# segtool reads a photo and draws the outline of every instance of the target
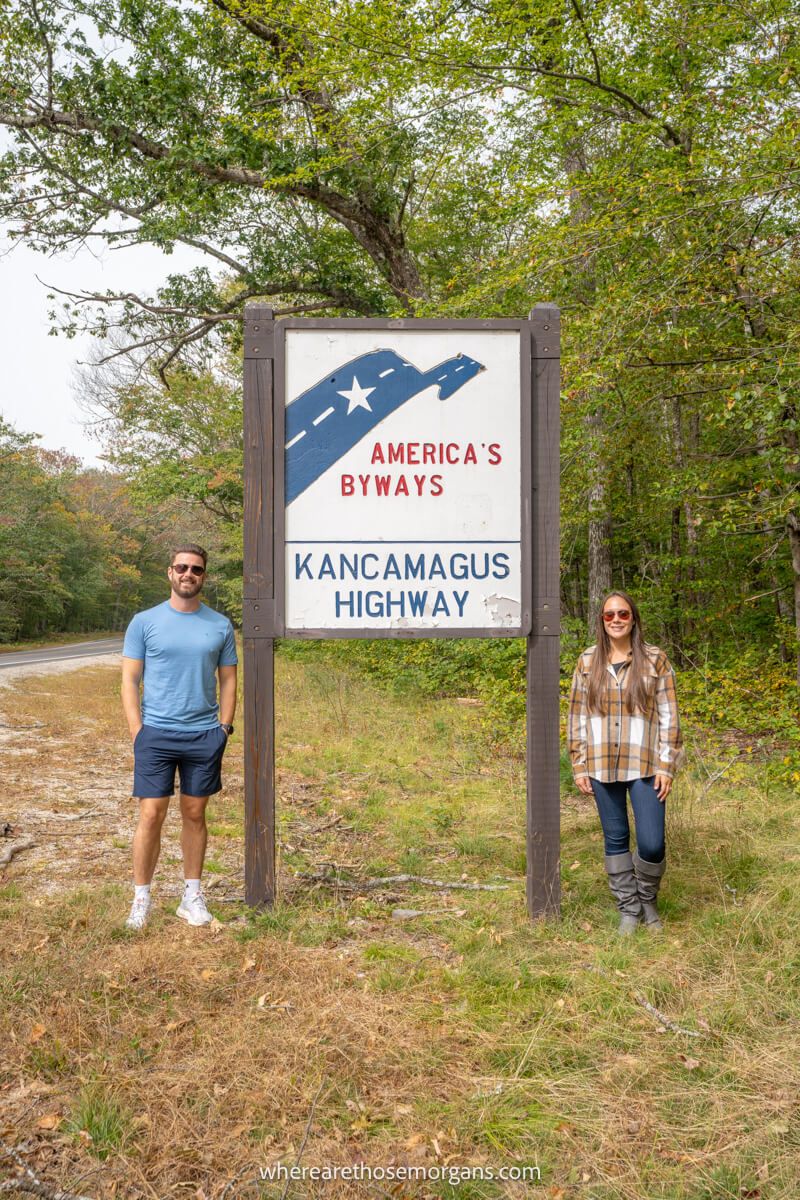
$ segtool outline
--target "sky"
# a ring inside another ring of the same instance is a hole
[[[4,241],[0,248],[0,415],[20,431],[41,434],[40,446],[50,449],[64,449],[77,456],[87,465],[101,465],[102,445],[90,436],[76,398],[75,364],[90,358],[97,342],[87,335],[71,339],[49,336],[48,312],[55,307],[40,279],[63,290],[103,292],[116,289],[152,295],[168,275],[197,265],[206,258],[190,248],[178,248],[169,256],[149,245],[116,250],[84,247],[72,254],[54,258]]]

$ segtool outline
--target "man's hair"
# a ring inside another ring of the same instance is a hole
[[[183,543],[173,548],[171,552],[170,562],[170,566],[172,565],[179,554],[186,553],[192,554],[201,557],[205,568],[207,564],[207,551],[202,547],[195,543]]]

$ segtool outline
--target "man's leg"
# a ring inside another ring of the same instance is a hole
[[[207,830],[205,814],[208,796],[197,797],[180,793],[180,806],[182,821],[181,846],[183,855],[184,877],[188,880],[199,880],[202,872],[207,842]]]
[[[160,851],[160,833],[167,812],[170,796],[158,797],[146,797],[141,799],[139,817],[133,841],[134,900],[125,926],[136,931],[143,929],[148,919],[151,907],[150,886]]]
[[[139,818],[133,841],[133,860],[134,882],[137,886],[150,884],[152,879],[159,855],[161,830],[167,812],[170,796],[155,798],[141,798]]]
[[[181,792],[180,798],[182,821],[182,843],[185,883],[183,898],[176,914],[194,926],[206,925],[212,921],[212,914],[208,911],[200,886],[200,880],[205,854],[207,839],[205,812],[209,796],[221,789],[221,762],[227,738],[220,726],[201,731],[186,741],[180,764]]]
[[[190,795],[182,792],[180,798],[182,821],[181,843],[182,847],[185,879],[183,896],[176,913],[191,925],[198,926],[209,924],[212,920],[212,914],[208,911],[200,885],[207,841],[207,832],[205,813],[208,797]]]

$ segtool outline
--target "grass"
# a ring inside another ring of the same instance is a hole
[[[486,754],[474,708],[386,694],[340,666],[278,660],[279,901],[269,912],[249,913],[240,904],[242,778],[239,734],[227,751],[225,792],[211,803],[208,888],[217,927],[191,931],[172,915],[179,876],[176,821],[170,816],[156,884],[157,915],[142,937],[120,929],[128,907],[129,753],[112,671],[86,668],[63,679],[21,679],[0,701],[20,725],[45,722],[2,767],[14,824],[37,837],[37,849],[17,857],[0,886],[0,1018],[3,1142],[25,1146],[25,1158],[49,1184],[91,1195],[202,1196],[225,1200],[282,1194],[283,1185],[255,1183],[259,1167],[279,1160],[308,1164],[536,1166],[541,1182],[417,1180],[392,1193],[340,1181],[331,1192],[293,1182],[287,1195],[512,1198],[539,1194],[559,1200],[793,1200],[800,1192],[800,1131],[796,1037],[800,982],[797,797],[749,761],[712,780],[718,765],[695,755],[670,800],[664,936],[619,940],[602,872],[602,844],[591,804],[568,788],[563,796],[562,922],[531,925],[524,906],[524,774],[519,761]],[[352,895],[298,878],[327,864],[357,878],[401,872],[506,883],[506,891],[442,893],[411,887]],[[37,823],[36,810],[77,812],[97,804],[100,814],[72,824]],[[399,907],[421,912],[414,919],[392,916]],[[663,1025],[643,1000],[669,1018]]]

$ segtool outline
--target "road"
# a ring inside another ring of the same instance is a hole
[[[78,658],[88,658],[121,652],[123,644],[122,636],[59,646],[56,645],[34,650],[4,653],[0,653],[0,669],[37,663],[44,664]]]

